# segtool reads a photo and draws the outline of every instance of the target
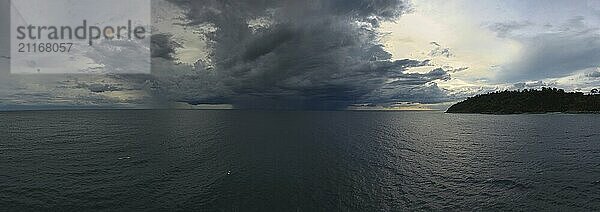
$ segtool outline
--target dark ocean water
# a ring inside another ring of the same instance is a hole
[[[600,211],[600,115],[482,115],[446,114],[439,112],[279,112],[209,111],[109,110],[103,111],[0,112],[0,210],[17,211],[39,210],[60,211],[102,210],[117,211],[158,211],[173,210],[196,211],[318,211],[491,210],[527,210]]]

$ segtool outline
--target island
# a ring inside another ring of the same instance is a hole
[[[491,114],[511,114],[534,113],[551,113],[555,112],[570,113],[600,113],[600,96],[597,89],[592,90],[588,95],[581,92],[566,92],[562,89],[552,88],[543,88],[540,90],[532,89],[528,89],[513,91],[502,91],[479,95],[469,98],[450,107],[446,113],[468,113]]]

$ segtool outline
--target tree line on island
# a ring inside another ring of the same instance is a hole
[[[562,89],[544,87],[540,90],[532,89],[528,89],[512,91],[502,91],[479,95],[469,98],[450,107],[447,111],[449,113],[473,113],[496,114],[544,113],[555,112],[578,113],[600,113],[600,93],[598,89],[594,89],[587,95],[581,92],[566,92]]]

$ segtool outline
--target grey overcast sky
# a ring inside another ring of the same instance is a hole
[[[195,105],[217,105],[240,108],[288,109],[343,109],[352,105],[398,106],[402,102],[411,102],[433,107],[441,104],[458,101],[472,95],[498,90],[532,88],[549,86],[584,92],[600,86],[600,1],[516,0],[493,1],[441,0],[310,0],[154,0],[153,8],[152,75],[9,75],[8,65],[9,19],[7,11],[2,11],[0,36],[2,53],[0,60],[0,108],[59,107],[153,107],[160,106],[191,107]],[[7,10],[8,1],[1,0],[0,8]],[[122,57],[123,62],[131,61],[129,57]]]

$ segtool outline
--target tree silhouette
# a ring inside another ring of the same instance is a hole
[[[447,112],[452,113],[479,113],[502,114],[535,113],[558,112],[600,112],[600,95],[585,95],[580,92],[568,93],[561,89],[544,87],[540,90],[533,89],[518,91],[504,91],[485,94],[469,98],[450,107]]]

